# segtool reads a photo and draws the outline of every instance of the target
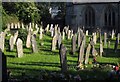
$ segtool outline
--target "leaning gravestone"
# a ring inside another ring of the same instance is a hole
[[[78,67],[80,63],[83,63],[84,59],[85,38],[82,40],[82,43],[80,47],[80,50],[79,50],[79,56],[78,56]],[[85,37],[85,36],[84,36]]]
[[[36,39],[34,35],[32,35],[31,39],[32,47],[32,51],[35,53],[39,52],[38,51]]]
[[[4,52],[3,54],[0,48],[0,82],[7,82],[8,81],[7,76],[7,69],[6,56],[5,57]]]
[[[75,33],[72,37],[72,54],[74,54],[76,50],[76,35]]]
[[[14,45],[13,40],[14,42],[14,38],[15,37],[11,36],[9,42],[10,47],[10,51],[12,51],[14,49]]]
[[[78,48],[79,48],[82,41],[82,39],[79,31],[78,34]]]
[[[30,29],[27,36],[26,47],[29,48],[30,48],[31,44],[31,32]]]
[[[67,50],[65,46],[62,44],[61,44],[59,52],[60,58],[61,70],[61,71],[65,73],[66,71],[67,73],[67,59],[66,54]]]
[[[92,47],[92,56],[97,56],[98,55],[97,51],[93,45]]]
[[[18,58],[23,57],[23,41],[19,38],[18,38],[16,43],[17,49],[17,56]]]
[[[88,64],[89,57],[91,48],[91,45],[89,43],[86,51],[85,62],[85,64]]]

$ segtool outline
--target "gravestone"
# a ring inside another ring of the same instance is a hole
[[[61,44],[60,47],[59,52],[60,58],[61,70],[63,73],[67,72],[67,59],[66,54],[67,50],[65,46],[63,45],[65,44]]]
[[[5,57],[4,52],[3,54],[0,48],[0,82],[8,82],[7,73],[7,62],[6,64],[7,60],[6,62],[6,55]]]
[[[32,34],[31,38],[32,50],[34,53],[37,53],[38,51],[36,39],[34,34],[33,36]]]
[[[11,27],[13,30],[14,26],[13,23],[11,23]]]
[[[16,23],[15,26],[16,30],[18,28]]]
[[[31,47],[31,31],[29,30],[27,37],[26,43],[26,47],[29,48]]]
[[[1,32],[0,35],[0,47],[3,53],[4,49],[5,37],[6,34],[3,32]]]
[[[75,54],[76,48],[76,35],[75,33],[72,37],[72,54]]]
[[[89,58],[91,47],[91,45],[89,43],[88,46],[86,50],[85,60],[85,64],[88,64]]]
[[[70,39],[70,36],[71,30],[68,30],[67,39]]]
[[[40,29],[40,34],[39,39],[42,39],[43,37],[43,33],[42,35],[43,30],[41,26]]]
[[[116,37],[114,48],[115,53],[116,52],[118,47],[118,37]]]
[[[18,31],[17,30],[14,34],[14,38],[13,43],[15,45],[18,35]]]
[[[23,41],[19,38],[18,38],[16,43],[17,49],[17,56],[18,58],[23,57]]]
[[[65,33],[63,28],[62,34],[62,38],[64,41],[65,37]]]
[[[57,46],[58,44],[58,49],[59,49],[62,41],[61,38],[61,33],[58,34]]]
[[[25,29],[23,22],[21,26],[22,26],[22,29]]]
[[[88,36],[88,30],[86,30],[86,36]]]
[[[104,36],[104,46],[108,45],[107,44],[107,33],[105,31]]]
[[[19,29],[20,27],[20,23],[18,21],[17,25]]]
[[[54,32],[54,36],[58,34],[58,27],[59,26],[55,25]]]
[[[10,24],[8,22],[7,27],[7,29],[10,29]]]
[[[47,24],[46,31],[47,33],[49,30],[49,24]]]
[[[14,38],[15,37],[11,36],[9,42],[10,47],[10,51],[12,51],[14,49],[14,45],[13,40],[14,42]]]
[[[113,28],[111,37],[113,40],[115,33]]]
[[[79,64],[83,63],[84,59],[85,38],[82,40],[82,43],[79,49],[79,55],[78,55],[78,66],[79,66]],[[84,36],[85,37],[85,36]]]
[[[79,31],[78,34],[78,48],[79,48],[82,41],[82,39]]]
[[[73,30],[71,30],[70,37],[71,39],[73,35]]]
[[[101,32],[101,30],[99,34],[100,40],[100,55],[102,58],[103,52],[103,46],[102,41]]]
[[[97,56],[98,54],[94,46],[92,46],[92,56]]]
[[[52,51],[56,50],[57,39],[57,35],[55,35],[52,40]]]
[[[118,40],[117,38],[118,41],[118,45],[119,43],[120,37],[120,33],[118,33],[117,36]]]
[[[108,48],[110,48],[110,41],[108,41]]]
[[[54,35],[54,28],[52,26],[50,30],[51,34],[51,37],[55,36]]]
[[[60,33],[60,27],[58,27],[58,33]]]
[[[93,41],[95,45],[97,40],[96,36],[96,32],[92,34],[93,36]]]

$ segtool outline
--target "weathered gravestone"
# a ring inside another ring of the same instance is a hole
[[[79,48],[82,41],[82,39],[79,31],[78,34],[78,48]]]
[[[3,53],[4,49],[5,37],[6,34],[3,32],[1,32],[0,35],[0,47]]]
[[[67,39],[70,39],[70,36],[71,30],[68,30]]]
[[[97,51],[94,46],[93,44],[92,49],[92,56],[97,56],[98,55]]]
[[[31,47],[31,31],[29,30],[27,37],[26,43],[26,47],[29,48]]]
[[[13,43],[15,45],[18,35],[18,31],[17,30],[14,34],[14,38]]]
[[[59,49],[62,41],[61,38],[61,33],[58,34],[57,46],[58,44],[58,49]]]
[[[40,34],[39,39],[42,39],[43,37],[43,33],[42,35],[43,30],[41,26],[40,29]]]
[[[91,45],[89,43],[88,46],[86,50],[85,63],[86,64],[88,64],[89,58],[91,47]]]
[[[14,24],[12,22],[11,24],[11,29],[15,28],[14,27]]]
[[[18,21],[17,25],[19,29],[20,27],[20,23]]]
[[[71,30],[70,37],[71,39],[73,35],[73,30]]]
[[[67,73],[67,59],[66,54],[67,50],[65,46],[62,44],[61,44],[59,52],[60,58],[61,70],[61,71],[65,73],[66,71]]]
[[[107,44],[107,33],[105,31],[104,36],[104,46],[108,45]]]
[[[81,44],[79,51],[78,60],[78,67],[79,65],[79,64],[83,63],[84,59],[84,54],[85,42],[85,35],[84,37]]]
[[[93,41],[95,45],[97,40],[96,33],[96,32],[92,34],[93,36]]]
[[[4,52],[3,54],[0,48],[0,82],[7,82],[8,81],[7,76],[7,69],[6,56],[5,57]]]
[[[15,37],[11,36],[9,42],[10,47],[10,51],[12,51],[14,49],[14,45],[13,40],[14,42],[14,38]]]
[[[113,40],[115,33],[113,28],[111,37]]]
[[[57,39],[57,35],[55,35],[52,40],[52,51],[56,50]]]
[[[62,34],[62,38],[64,41],[65,37],[65,33],[63,28]]]
[[[100,54],[101,58],[103,54],[103,47],[101,34],[100,32]]]
[[[116,37],[114,48],[115,53],[116,52],[118,47],[118,37]]]
[[[118,33],[117,36],[118,40],[117,38],[118,41],[118,45],[119,43],[120,37],[120,33]]]
[[[76,48],[76,35],[75,33],[72,37],[72,54],[75,54]]]
[[[37,44],[35,35],[32,35],[31,37],[32,49],[33,52],[36,53],[38,52]]]
[[[22,29],[25,29],[23,22],[21,26],[22,26]]]
[[[19,38],[18,38],[16,43],[17,49],[17,56],[18,58],[23,57],[23,41]]]
[[[88,30],[86,30],[86,36],[88,36]]]

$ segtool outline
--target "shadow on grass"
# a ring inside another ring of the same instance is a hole
[[[55,67],[60,67],[60,64],[58,63],[54,63],[42,62],[35,62],[23,63],[16,63],[10,62],[10,64],[21,65],[25,65],[23,66],[27,65],[31,66],[29,65],[34,66],[42,66]]]

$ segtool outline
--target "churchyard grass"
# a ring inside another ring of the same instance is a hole
[[[7,67],[11,72],[11,77],[21,79],[24,74],[28,77],[33,79],[39,77],[39,76],[41,73],[41,71],[45,70],[47,72],[55,72],[59,73],[61,69],[60,66],[59,50],[51,51],[51,47],[52,37],[50,37],[50,33],[48,33],[43,36],[43,39],[39,40],[39,38],[37,38],[38,50],[39,48],[38,53],[32,53],[31,47],[30,49],[28,49],[26,48],[24,43],[24,56],[22,58],[18,58],[14,55],[16,55],[16,48],[14,48],[14,50],[9,52],[6,48],[5,52],[4,52],[7,57]],[[107,78],[108,72],[110,69],[111,68],[107,67],[101,70],[100,68],[97,68],[93,70],[92,64],[90,64],[86,65],[85,70],[76,70],[78,55],[78,47],[77,50],[75,53],[75,55],[71,55],[71,39],[67,40],[67,36],[66,39],[61,42],[64,43],[67,48],[67,59],[68,69],[68,73],[73,74],[73,75],[80,74],[81,78],[86,79],[88,77],[101,79],[103,78]],[[119,49],[117,53],[114,53],[113,48],[114,48],[114,44],[115,43],[111,42],[111,46],[109,51],[105,45],[104,49],[105,47],[105,54],[104,52],[102,59],[101,57],[97,57],[97,62],[101,64],[112,64],[117,65],[115,64],[120,63],[120,45],[118,46],[118,50]],[[98,52],[99,50],[99,44],[98,42],[95,46]],[[89,62],[92,62],[92,56],[90,56]],[[88,43],[88,38],[87,41]],[[97,77],[92,77],[95,76]],[[39,37],[38,35],[37,37]],[[114,38],[113,40],[115,40]],[[108,51],[110,52],[107,52]]]

